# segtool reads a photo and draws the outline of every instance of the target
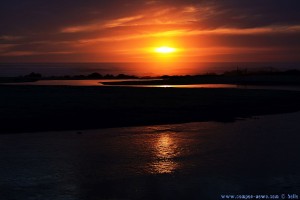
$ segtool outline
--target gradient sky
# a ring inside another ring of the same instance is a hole
[[[178,48],[178,51],[168,58],[173,61],[194,62],[300,62],[300,0],[143,0],[77,0],[2,0],[0,7],[0,62],[135,62],[158,61],[166,58],[161,58],[153,52],[153,48],[161,46],[169,46]]]

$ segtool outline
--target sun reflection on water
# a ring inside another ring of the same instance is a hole
[[[176,170],[179,166],[179,163],[176,162],[175,159],[180,153],[178,145],[176,141],[171,135],[170,133],[161,133],[156,142],[154,145],[155,156],[155,160],[152,164],[153,170],[156,173],[171,173]]]

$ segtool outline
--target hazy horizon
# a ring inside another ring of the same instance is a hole
[[[101,62],[95,63],[89,63],[0,63],[0,76],[4,77],[15,76],[20,76],[28,74],[32,72],[39,73],[45,76],[52,76],[75,75],[81,74],[86,75],[95,72],[102,74],[114,74],[112,75],[124,74],[140,76],[149,76],[172,75],[193,75],[207,73],[222,73],[226,71],[233,70],[237,68],[242,69],[246,69],[250,71],[261,70],[279,70],[279,71],[291,69],[300,69],[300,62],[249,62],[184,62],[172,64],[164,63],[152,63],[108,62]]]

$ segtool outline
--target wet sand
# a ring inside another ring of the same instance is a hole
[[[92,129],[101,128],[178,123],[198,121],[214,121],[231,122],[239,118],[245,118],[260,115],[293,112],[300,111],[300,91],[251,90],[234,89],[164,88],[143,88],[109,87],[33,86],[0,86],[0,107],[1,113],[0,118],[1,124],[0,129],[0,133],[32,132],[37,131]]]
[[[0,191],[1,199],[44,200],[53,199],[60,200],[137,199],[200,199],[211,200],[220,199],[221,194],[299,194],[300,188],[300,153],[299,139],[300,127],[299,123],[300,113],[265,116],[229,123],[213,122],[203,122],[122,128],[103,129],[86,131],[44,132],[21,134],[0,134]]]

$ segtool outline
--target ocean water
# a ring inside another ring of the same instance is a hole
[[[45,76],[77,75],[81,74],[85,75],[90,73],[97,72],[103,74],[112,74],[116,75],[121,73],[140,76],[174,75],[185,75],[189,74],[192,75],[206,73],[221,73],[229,70],[233,70],[237,68],[241,69],[256,70],[275,70],[296,69],[300,69],[300,63],[275,63],[241,62],[201,62],[197,63],[0,63],[0,77],[25,75],[33,72],[40,73]]]
[[[203,199],[208,200],[221,199],[221,195],[264,195],[299,194],[300,188],[300,151],[299,140],[300,126],[299,122],[300,112],[287,114],[273,115],[237,121],[232,123],[200,122],[105,129],[81,131],[50,132],[15,134],[0,134],[0,199],[44,200],[119,199]]]

